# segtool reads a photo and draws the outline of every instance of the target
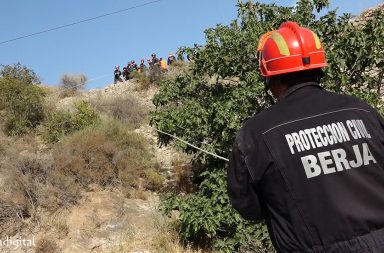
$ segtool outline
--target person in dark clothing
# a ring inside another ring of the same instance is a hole
[[[147,68],[145,64],[145,63],[144,59],[141,59],[141,62],[139,67],[139,71],[141,72],[145,72]]]
[[[176,59],[173,53],[172,52],[170,53],[169,54],[167,61],[167,65],[170,66],[175,62],[176,62]]]
[[[134,60],[132,60],[130,64],[131,68],[131,72],[139,70],[138,69],[138,67]]]
[[[158,65],[159,64],[159,60],[156,56],[156,54],[152,54],[151,57],[152,55],[152,62],[155,66],[157,64]]]
[[[124,78],[126,81],[130,79],[130,73],[127,67],[124,67],[123,70],[122,74]]]
[[[152,68],[150,76],[152,77],[150,81],[159,80],[161,77],[160,61],[157,57],[156,54],[152,54]]]
[[[281,25],[279,29],[262,37],[260,41],[260,69],[266,80],[266,89],[271,91],[278,102],[262,112],[251,117],[241,129],[235,140],[228,167],[228,193],[232,204],[244,218],[257,221],[265,219],[273,245],[279,253],[305,252],[316,253],[375,253],[384,252],[384,120],[374,108],[357,98],[325,91],[319,84],[323,74],[321,68],[326,66],[324,50],[317,35],[310,30],[299,26],[293,22],[286,22]]]
[[[122,81],[121,79],[121,75],[120,66],[118,65],[115,66],[114,75],[114,84],[118,83],[116,82],[120,82]]]
[[[153,66],[152,60],[151,59],[147,59],[147,61],[149,68],[152,68]]]

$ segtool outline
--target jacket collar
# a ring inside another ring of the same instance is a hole
[[[290,87],[285,91],[281,99],[282,100],[294,93],[298,90],[308,86],[314,86],[318,88],[323,89],[318,83],[314,82],[304,82],[306,83],[297,84]]]

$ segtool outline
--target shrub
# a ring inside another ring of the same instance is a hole
[[[148,76],[150,83],[156,84],[158,85],[162,79],[163,75],[160,69],[159,65],[155,65],[155,66],[149,68],[148,72]]]
[[[4,163],[4,162],[0,164],[0,171],[2,178],[0,182],[0,186],[2,190],[0,201],[0,212],[1,214],[0,225],[13,219],[24,218],[30,217],[32,214],[32,206],[35,201],[31,196],[32,192],[31,190],[32,186],[32,182],[31,179],[22,174],[20,170],[11,163],[8,162]]]
[[[38,253],[55,253],[59,251],[59,248],[57,244],[53,239],[41,238],[40,241],[39,239],[35,248],[35,252]]]
[[[18,64],[13,66],[3,66],[2,70],[0,70],[0,108],[6,110],[4,129],[8,135],[22,135],[36,128],[45,117],[44,106],[44,98],[45,94],[42,88],[34,84],[39,80],[32,70],[31,70]]]
[[[38,143],[32,135],[30,138],[25,138],[17,140],[6,152],[3,164],[4,168],[15,174],[18,179],[11,179],[10,182],[16,182],[17,186],[24,190],[29,209],[33,208],[42,207],[46,210],[50,211],[54,211],[59,208],[68,207],[75,203],[79,198],[79,186],[74,182],[73,178],[67,176],[57,169],[54,158],[51,153],[41,153],[37,147]],[[18,190],[12,190],[14,194]],[[4,170],[0,175],[4,175]]]
[[[88,189],[90,184],[97,184],[104,188],[111,186],[122,186],[126,192],[130,188],[138,189],[143,188],[154,190],[159,188],[161,178],[156,170],[156,165],[153,154],[146,139],[140,135],[129,131],[118,122],[116,120],[102,119],[99,125],[95,125],[84,130],[70,135],[57,144],[54,151],[55,163],[59,170],[71,177],[84,188]]]
[[[85,74],[63,74],[60,79],[62,91],[61,92],[61,97],[67,97],[75,95],[78,91],[84,89],[88,79]]]
[[[148,169],[142,173],[144,174],[142,175],[145,180],[144,188],[154,191],[158,191],[163,187],[164,183],[164,177],[161,175],[156,171],[152,169]]]
[[[118,164],[119,155],[112,141],[108,140],[106,136],[97,132],[83,131],[69,137],[62,145],[58,145],[54,153],[55,163],[59,170],[72,177],[82,186],[86,188],[89,184],[94,183],[104,186],[110,185],[117,177],[118,173],[117,162]]]
[[[188,73],[190,73],[190,65],[188,62],[180,61],[176,61],[169,67],[169,71],[166,75],[165,78],[168,79],[175,79],[177,76],[182,75]]]
[[[0,76],[5,79],[11,80],[15,79],[21,81],[22,83],[30,85],[31,84],[40,84],[40,80],[39,78],[33,70],[21,65],[22,64],[18,63],[12,66],[10,65],[0,65],[2,67],[0,71]]]
[[[191,193],[195,190],[195,185],[193,184],[191,179],[193,175],[192,168],[193,167],[189,164],[177,164],[172,163],[172,166],[174,166],[175,173],[176,179],[176,189],[178,192],[185,193]]]
[[[81,130],[91,125],[96,123],[98,119],[98,115],[94,111],[88,102],[83,101],[76,106],[76,112],[72,113],[61,111],[57,111],[51,112],[43,123],[43,130],[42,134],[45,141],[49,143],[54,143],[59,141],[61,137],[70,133]]]
[[[142,72],[134,72],[131,74],[132,78],[137,79],[138,83],[139,81],[139,85],[138,89],[141,90],[147,90],[150,86],[151,82],[153,82],[153,81],[150,76],[150,72],[151,73],[149,69],[146,70]]]
[[[137,99],[129,94],[113,97],[99,98],[93,99],[90,101],[93,107],[99,112],[113,117],[116,119],[120,120],[123,124],[131,126],[135,128],[139,127],[142,123],[146,120],[148,112],[147,108]]]

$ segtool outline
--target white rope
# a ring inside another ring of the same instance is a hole
[[[228,162],[230,160],[228,159],[223,157],[208,151],[202,149],[178,137],[173,135],[157,129],[153,127],[153,129],[154,129],[159,132],[166,135],[176,139],[192,147],[205,153],[213,156],[220,159]]]

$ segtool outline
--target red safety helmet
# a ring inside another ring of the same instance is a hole
[[[326,62],[324,49],[317,35],[309,29],[301,27],[296,23],[291,21],[289,21],[282,24],[279,29],[265,34],[260,38],[258,47],[259,55],[259,64],[260,70],[263,76],[268,77],[276,75],[324,67],[327,66]]]

